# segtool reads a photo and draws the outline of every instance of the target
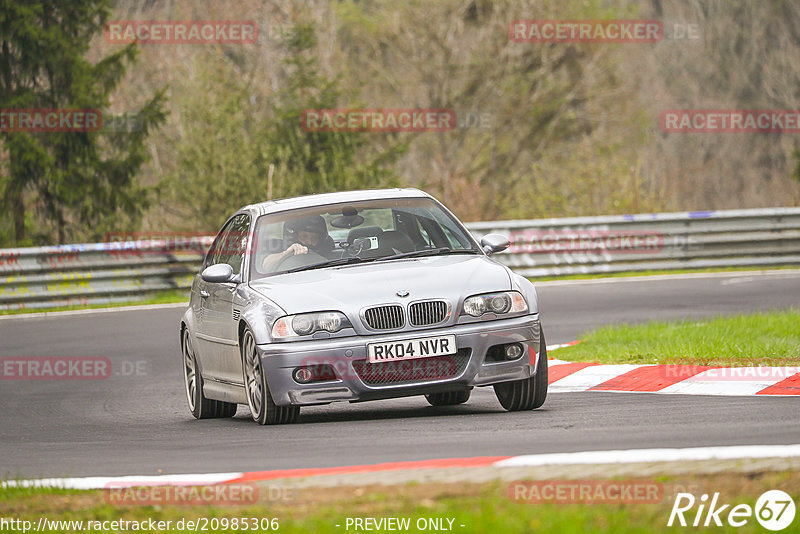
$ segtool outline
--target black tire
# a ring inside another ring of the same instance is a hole
[[[502,383],[493,385],[499,403],[508,411],[520,411],[531,410],[541,407],[546,400],[548,385],[548,371],[546,344],[543,330],[540,336],[540,348],[537,365],[537,373],[532,377],[519,381]]]
[[[469,399],[471,394],[471,390],[458,390],[456,391],[452,391],[425,395],[426,399],[431,406],[444,406],[461,404],[466,403]]]
[[[196,357],[188,330],[184,328],[182,342],[183,364],[185,388],[190,411],[196,419],[226,418],[233,417],[237,410],[237,404],[205,398],[203,391],[203,380],[202,375],[199,371]]]
[[[294,422],[299,418],[300,407],[292,405],[277,407],[269,390],[261,361],[256,351],[254,338],[252,333],[249,329],[245,329],[240,343],[242,358],[243,375],[248,403],[254,421],[261,425],[285,424]]]

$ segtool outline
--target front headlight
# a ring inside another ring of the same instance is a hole
[[[525,312],[529,309],[523,295],[516,291],[503,292],[493,293],[472,296],[465,299],[463,306],[463,314],[475,317],[479,317],[487,313],[501,314]]]
[[[336,311],[326,311],[328,312],[308,313],[295,315],[291,315],[280,318],[273,324],[272,331],[272,335],[273,339],[282,339],[286,338],[310,335],[319,331],[325,331],[330,333],[334,333],[352,325],[343,313]]]

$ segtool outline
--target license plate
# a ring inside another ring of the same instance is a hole
[[[367,345],[368,359],[370,363],[401,360],[406,360],[454,354],[457,352],[455,335],[440,336],[382,343],[372,343]]]

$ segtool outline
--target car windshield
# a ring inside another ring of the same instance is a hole
[[[264,215],[257,220],[254,239],[254,255],[251,264],[251,281],[277,274],[357,263],[450,254],[482,254],[476,242],[453,217],[428,197],[407,199],[389,199],[333,204]]]

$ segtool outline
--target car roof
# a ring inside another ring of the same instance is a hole
[[[368,200],[402,198],[433,198],[432,196],[416,188],[394,188],[392,189],[381,189],[335,192],[315,194],[267,201],[246,206],[240,209],[239,212],[250,212],[257,216],[300,208],[312,207],[345,202],[354,202]]]

